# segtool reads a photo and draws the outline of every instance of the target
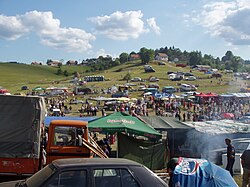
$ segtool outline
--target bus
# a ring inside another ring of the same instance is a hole
[[[94,82],[105,81],[105,80],[104,76],[100,75],[98,76],[85,76],[84,79],[86,82]]]

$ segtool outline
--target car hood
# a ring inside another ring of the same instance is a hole
[[[26,180],[15,180],[17,181],[12,181],[0,183],[0,187],[20,187],[16,184],[24,181]],[[19,186],[22,187],[26,187],[24,186]]]

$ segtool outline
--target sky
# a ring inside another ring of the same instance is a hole
[[[65,62],[69,60],[75,60],[80,61],[90,58],[95,58],[109,55],[113,57],[118,57],[122,53],[139,52],[142,47],[150,49],[159,49],[162,47],[173,47],[178,48],[182,51],[201,51],[203,55],[208,54],[219,58],[223,57],[228,50],[232,51],[235,56],[239,56],[245,60],[250,60],[250,0],[226,0],[222,1],[216,0],[159,0],[155,1],[149,0],[129,0],[125,1],[119,0],[93,0],[89,1],[85,0],[22,0],[0,0],[0,62],[6,62],[15,61],[29,64],[34,61],[45,63],[49,59]]]

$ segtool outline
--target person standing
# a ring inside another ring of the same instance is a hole
[[[245,150],[241,156],[241,162],[243,169],[242,187],[245,187],[250,186],[249,183],[250,185],[249,181],[250,183],[250,149],[246,150]]]
[[[235,149],[233,145],[232,146],[231,141],[228,137],[227,139],[226,137],[225,142],[227,146],[227,162],[226,171],[227,169],[230,173],[233,178],[233,167],[235,160]]]

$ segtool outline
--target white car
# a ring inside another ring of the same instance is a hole
[[[142,85],[138,87],[138,91],[143,91],[147,89],[147,87],[143,85]]]
[[[187,92],[191,91],[195,91],[198,89],[193,85],[185,84],[181,84],[180,89],[181,92]]]
[[[192,81],[196,80],[197,78],[194,76],[189,76],[185,78],[185,80]]]
[[[148,80],[151,82],[158,82],[159,80],[159,79],[155,77],[152,77]]]

